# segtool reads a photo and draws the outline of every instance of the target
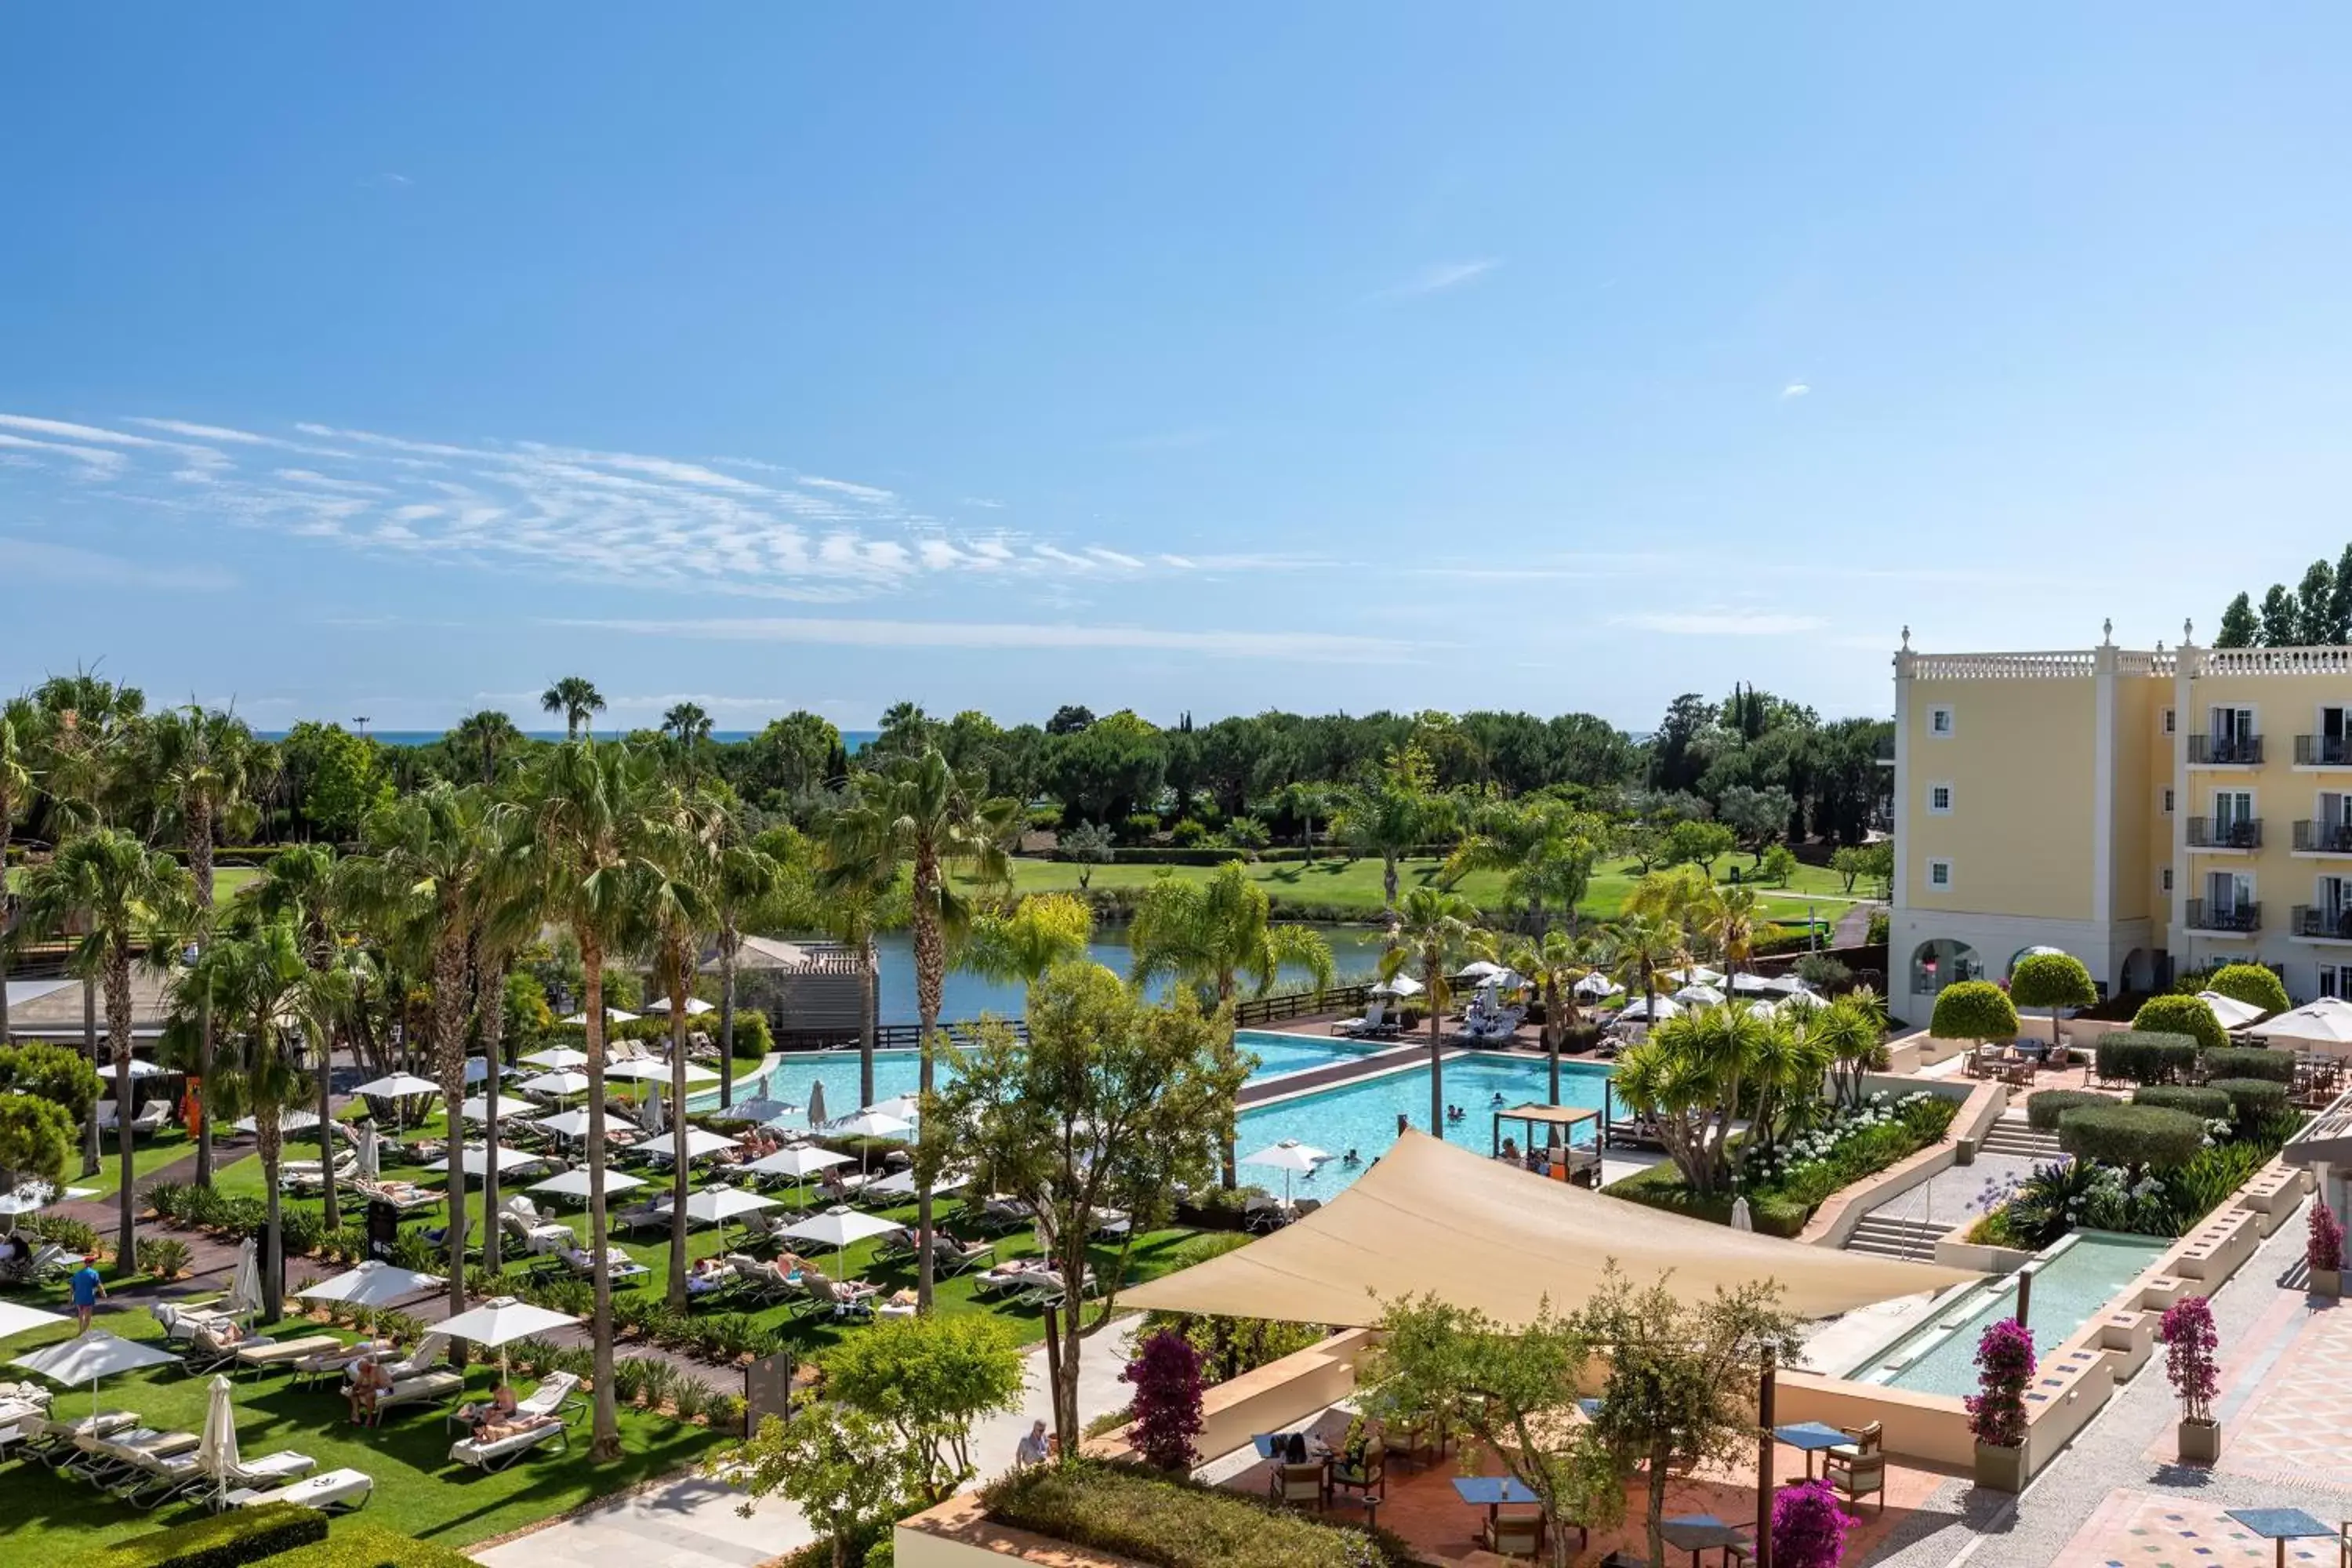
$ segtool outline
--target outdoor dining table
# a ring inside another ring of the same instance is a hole
[[[2258,1537],[2273,1540],[2276,1546],[2277,1568],[2285,1568],[2287,1543],[2289,1540],[2336,1536],[2336,1531],[2301,1509],[2283,1509],[2225,1510],[2225,1515]]]
[[[1277,1458],[1276,1444],[1286,1443],[1290,1434],[1284,1433],[1254,1434],[1253,1442],[1260,1459],[1272,1461]],[[1310,1462],[1329,1458],[1328,1451],[1319,1439],[1310,1436],[1307,1444]]]
[[[1534,1504],[1539,1501],[1538,1495],[1513,1477],[1455,1477],[1452,1483],[1463,1501],[1474,1507],[1484,1506],[1488,1511],[1490,1527],[1498,1518],[1500,1507],[1506,1504]]]
[[[1805,1456],[1805,1480],[1810,1481],[1813,1479],[1815,1454],[1850,1443],[1854,1439],[1839,1428],[1819,1422],[1806,1422],[1776,1427],[1773,1434],[1777,1441],[1802,1451]]]
[[[1748,1533],[1710,1514],[1668,1518],[1662,1522],[1661,1537],[1669,1547],[1689,1552],[1693,1568],[1696,1568],[1702,1552],[1725,1548],[1727,1557],[1734,1547],[1744,1552],[1750,1546]]]

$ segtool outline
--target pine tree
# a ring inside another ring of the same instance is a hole
[[[2336,640],[2331,634],[2330,621],[2335,597],[2335,579],[2333,571],[2325,558],[2311,563],[2298,588],[2300,643],[2306,646],[2325,646]]]
[[[2259,623],[2248,594],[2241,592],[2230,603],[2223,613],[2219,631],[2212,645],[2218,648],[2234,648],[2253,647],[2258,639]],[[2339,578],[2339,585],[2347,580]]]
[[[2347,544],[2336,566],[2327,620],[2327,642],[2331,647],[2352,643],[2352,544]]]
[[[2267,593],[2261,607],[2261,645],[2269,647],[2284,647],[2298,646],[2301,630],[2301,618],[2295,595],[2281,584],[2273,584]]]

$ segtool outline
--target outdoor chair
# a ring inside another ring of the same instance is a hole
[[[1342,1460],[1334,1460],[1328,1471],[1328,1486],[1333,1493],[1344,1490],[1385,1500],[1385,1438],[1376,1435],[1367,1441],[1359,1465],[1350,1465]]]
[[[994,1244],[988,1242],[962,1243],[944,1232],[934,1232],[932,1249],[935,1273],[943,1277],[958,1276],[990,1260],[992,1256]]]
[[[427,1333],[418,1343],[415,1348],[406,1358],[392,1362],[385,1368],[394,1384],[419,1376],[437,1369],[446,1357],[449,1342],[446,1334]]]
[[[1499,1515],[1482,1525],[1480,1541],[1486,1551],[1507,1558],[1534,1560],[1538,1553],[1543,1538],[1543,1516],[1536,1515]]]
[[[148,1102],[131,1119],[131,1127],[135,1136],[159,1131],[171,1124],[171,1107],[168,1100],[157,1099]]]
[[[1331,1026],[1331,1034],[1344,1037],[1363,1037],[1379,1032],[1384,1023],[1386,1002],[1377,998],[1370,1002],[1360,1018],[1337,1020]]]
[[[518,1421],[457,1442],[447,1450],[447,1459],[492,1474],[502,1469],[528,1453],[551,1442],[568,1451],[568,1429],[559,1418],[548,1415]]]
[[[1302,1464],[1283,1463],[1276,1467],[1269,1484],[1269,1497],[1276,1502],[1288,1504],[1311,1504],[1320,1510],[1327,1500],[1326,1466],[1320,1461]]]
[[[781,1215],[762,1210],[753,1210],[740,1216],[742,1234],[742,1245],[746,1249],[779,1246],[788,1239],[782,1236],[782,1229],[793,1221]]]
[[[398,1354],[398,1345],[392,1340],[376,1340],[363,1343],[342,1344],[302,1357],[292,1363],[298,1384],[305,1384],[333,1376],[339,1383],[348,1370],[363,1362],[387,1359]]]
[[[92,1431],[77,1434],[53,1461],[52,1468],[104,1487],[110,1486],[132,1471],[142,1458],[172,1458],[191,1452],[201,1444],[195,1434],[167,1430],[141,1425],[108,1433]]]
[[[575,1244],[577,1238],[568,1226],[556,1223],[536,1223],[526,1221],[515,1212],[501,1210],[499,1226],[505,1236],[520,1244],[531,1255],[539,1255],[560,1247]]]
[[[1885,1461],[1882,1424],[1874,1422],[1857,1427],[1840,1427],[1854,1441],[1824,1451],[1824,1479],[1841,1490],[1849,1503],[1858,1503],[1863,1497],[1876,1493],[1881,1513],[1885,1507]]]
[[[324,1511],[352,1510],[364,1506],[373,1492],[373,1479],[362,1471],[343,1468],[307,1478],[273,1489],[240,1489],[227,1492],[222,1501],[227,1507],[254,1507],[274,1502],[287,1502]]]
[[[810,1310],[829,1305],[835,1317],[870,1320],[874,1314],[873,1298],[879,1293],[878,1288],[861,1281],[835,1281],[816,1270],[804,1268],[801,1276]]]
[[[779,1272],[774,1265],[743,1254],[728,1254],[725,1260],[733,1277],[737,1290],[753,1306],[765,1306],[782,1301],[799,1293],[801,1288]]]

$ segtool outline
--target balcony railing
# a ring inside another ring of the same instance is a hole
[[[2330,909],[2324,906],[2294,906],[2292,910],[2292,934],[2298,937],[2352,942],[2352,910]]]
[[[2352,737],[2302,734],[2294,738],[2294,762],[2297,766],[2352,767]]]
[[[2217,737],[2192,733],[2189,740],[2188,760],[2190,765],[2260,765],[2263,759],[2263,737],[2260,735],[2231,737]]]
[[[2194,849],[2258,849],[2263,844],[2262,820],[2258,818],[2217,819],[2198,816],[2188,819],[2186,843]]]
[[[2344,855],[2352,856],[2352,823],[2302,820],[2294,824],[2293,847],[2295,852]]]
[[[2259,903],[2225,903],[2192,899],[2188,904],[2187,925],[2190,930],[2245,934],[2259,931],[2261,925],[2261,907]]]

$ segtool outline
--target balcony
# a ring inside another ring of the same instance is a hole
[[[2189,766],[2229,767],[2259,767],[2263,762],[2263,736],[2258,735],[2223,738],[2192,733],[2188,742],[2188,762]]]
[[[2298,938],[2322,941],[2352,942],[2352,910],[2317,906],[2294,906],[2292,910],[2291,934]]]
[[[2263,845],[2262,820],[2258,818],[2236,818],[2221,819],[2196,816],[2188,820],[2186,844],[2192,849],[2247,851],[2259,849]]]
[[[2352,736],[2296,735],[2294,742],[2294,765],[2303,768],[2352,768]]]
[[[2261,905],[2255,902],[2226,903],[2192,899],[2188,904],[2186,926],[2192,931],[2230,935],[2252,935],[2261,930]]]
[[[2352,856],[2352,823],[2302,820],[2294,823],[2293,849],[2297,854]]]

